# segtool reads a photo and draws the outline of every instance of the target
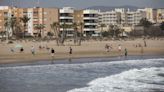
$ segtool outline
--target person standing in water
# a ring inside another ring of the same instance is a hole
[[[71,56],[72,52],[72,47],[70,47],[69,49],[69,53]]]
[[[51,50],[51,56],[54,57],[55,51],[52,47]]]
[[[72,47],[69,47],[69,60],[70,64],[72,61],[71,57],[72,51]]]

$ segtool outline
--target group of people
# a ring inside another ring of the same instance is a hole
[[[40,45],[39,48],[39,50],[41,50],[45,48],[51,53],[52,58],[54,58],[55,52],[54,48],[51,48],[51,49],[47,46],[45,47]],[[31,54],[34,55],[36,54],[36,50],[34,46],[31,46]],[[69,47],[69,54],[70,56],[73,52],[73,51],[72,47]],[[24,48],[22,47],[20,48],[19,49],[20,53],[23,53],[24,52]],[[13,48],[10,48],[11,53],[12,52],[16,52],[15,51]]]
[[[110,45],[106,44],[105,47],[106,52],[109,52],[113,49],[112,44]],[[118,46],[118,51],[121,55],[122,49],[122,47],[120,43]],[[126,57],[128,55],[128,51],[125,47],[124,54]]]

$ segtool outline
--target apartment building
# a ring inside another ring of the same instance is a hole
[[[146,17],[150,22],[155,23],[157,22],[157,9],[149,8],[145,8],[144,10],[146,14]]]
[[[63,8],[59,10],[60,16],[59,17],[59,21],[61,26],[64,25],[65,26],[69,26],[73,25],[74,19],[74,8],[70,7],[63,7]],[[67,36],[73,36],[73,31],[75,30],[71,27],[67,27],[65,30],[62,26],[60,29],[60,30],[62,33],[64,29],[67,33]]]
[[[25,28],[25,34],[27,35],[31,35],[33,36],[38,33],[39,30],[38,30],[34,27],[39,24],[43,24],[45,27],[42,34],[43,36],[47,34],[48,31],[52,31],[50,25],[51,24],[54,22],[59,22],[59,9],[57,8],[42,8],[38,7],[30,8],[20,8],[5,6],[1,6],[0,9],[0,31],[5,30],[4,25],[5,21],[6,22],[5,18],[10,18],[12,16],[16,17],[19,24],[20,22],[20,18],[24,16],[26,16],[30,19],[27,24],[27,28]],[[21,30],[24,31],[23,28],[24,30],[23,26],[23,23],[21,23]],[[11,28],[10,31],[12,32]]]
[[[92,36],[99,33],[98,30],[98,23],[99,19],[98,21],[99,17],[99,11],[98,10],[94,10],[86,9],[87,10],[83,10],[83,18],[84,28],[83,32],[84,30],[84,35],[87,36],[88,35]]]
[[[58,24],[59,20],[59,9],[57,8],[44,8],[43,14],[44,20],[43,19],[44,23],[46,32],[45,33],[52,31],[51,26],[50,26],[53,22],[57,22]]]
[[[110,11],[102,12],[100,13],[101,17],[100,15],[101,18],[99,18],[101,23],[108,25],[116,25],[125,26],[129,26],[138,25],[140,21],[144,16],[144,12],[143,12],[139,10],[133,11],[128,10],[130,9],[126,10],[121,8],[122,9],[117,9]]]
[[[80,24],[83,23],[84,21],[83,21],[83,10],[76,10],[74,11],[74,22],[77,23],[78,26],[77,26],[77,31],[81,32],[81,27],[82,27],[82,30],[83,30],[83,25]],[[82,31],[83,32],[83,31]]]
[[[101,23],[106,24],[104,25],[118,25],[121,27],[133,26],[138,25],[140,21],[142,18],[146,18],[150,21],[154,23],[160,23],[164,21],[164,9],[153,9],[151,8],[139,9],[135,11],[131,11],[128,9],[120,8],[116,8],[116,9],[111,11],[101,12],[98,10],[84,9],[86,10],[77,10],[71,7],[64,7],[60,9],[56,8],[42,8],[38,7],[30,8],[20,8],[5,6],[0,6],[0,31],[2,31],[6,30],[4,26],[5,21],[6,22],[5,18],[9,18],[12,16],[13,16],[19,19],[21,17],[25,16],[25,15],[31,19],[28,21],[26,31],[25,29],[26,34],[32,35],[33,36],[38,33],[39,30],[35,29],[35,26],[39,24],[43,24],[45,27],[43,30],[43,35],[46,35],[48,31],[49,32],[54,30],[51,29],[50,23],[51,24],[54,22],[59,22],[61,26],[62,25],[65,24],[67,25],[67,28],[65,29],[67,33],[67,36],[73,36],[73,31],[74,31],[73,27],[68,27],[68,26],[73,25],[74,22],[78,24],[80,23],[84,23],[84,27],[83,30],[84,36],[91,35],[99,34],[100,32],[99,28]],[[60,31],[62,32],[63,31],[63,27],[60,27]],[[23,24],[20,25],[22,25],[21,27],[22,29],[20,30],[23,30]],[[11,31],[13,30],[9,29],[10,32],[13,32]],[[78,28],[79,30],[77,31],[80,31],[80,27]],[[106,29],[108,30],[108,26],[107,27]]]
[[[8,17],[8,13],[9,7],[7,6],[0,6],[0,31],[5,31],[5,26],[4,28],[5,20],[4,19]]]
[[[157,9],[157,22],[160,23],[164,22],[164,7],[163,9],[161,8],[162,9]]]
[[[0,6],[0,31],[6,31],[7,30],[8,31],[8,35],[11,36],[12,35],[12,31],[11,27],[10,29],[6,27],[5,28],[5,23],[10,21],[8,19],[12,17],[13,15],[12,16],[12,11],[11,7],[7,6]]]

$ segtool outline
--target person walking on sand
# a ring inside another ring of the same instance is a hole
[[[72,52],[72,47],[70,47],[69,49],[69,53],[71,56]]]
[[[147,47],[147,44],[145,40],[144,41],[144,46]]]
[[[119,43],[118,47],[118,51],[121,52],[122,47],[121,46]]]
[[[108,53],[109,51],[109,45],[107,43],[105,46],[105,49]]]
[[[20,49],[20,53],[22,53],[24,50],[22,46]]]
[[[118,50],[121,57],[121,52],[122,48],[120,44],[118,46]]]
[[[53,64],[54,57],[55,51],[52,47],[51,49],[51,55],[52,59],[51,63]]]
[[[51,49],[51,55],[53,59],[54,57],[55,51],[52,47]]]
[[[35,55],[35,49],[33,45],[31,48],[31,51],[32,55]]]
[[[14,50],[13,47],[12,49],[11,47],[10,50],[13,54]]]

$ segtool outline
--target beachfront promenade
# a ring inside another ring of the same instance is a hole
[[[125,48],[127,49],[128,53],[128,55],[164,55],[164,40],[162,39],[150,40],[152,39],[146,40],[147,47],[143,47],[143,51],[142,52],[142,48],[138,46],[140,45],[144,46],[144,41],[141,39],[137,39],[135,40],[131,40],[123,41],[125,40],[119,41],[92,41],[94,40],[86,41],[82,42],[82,45],[80,46],[75,46],[74,47],[73,42],[67,42],[66,41],[65,46],[57,46],[55,41],[43,42],[24,42],[17,41],[12,44],[6,44],[5,42],[1,42],[0,45],[0,63],[6,63],[25,62],[33,62],[41,60],[43,61],[46,60],[52,60],[50,48],[51,49],[52,47],[55,51],[54,59],[69,59],[70,57],[69,52],[69,48],[71,45],[73,52],[71,58],[90,57],[101,57],[120,56],[120,55],[124,56],[124,52]],[[105,49],[105,46],[106,44],[110,45],[112,48],[108,53]],[[17,44],[22,45],[24,50],[23,52],[20,52],[20,48],[16,47]],[[34,56],[31,52],[31,47],[34,46],[35,50],[35,54]],[[121,52],[119,52],[118,47],[120,44],[121,46]],[[40,50],[39,46],[43,47]],[[13,50],[13,51],[11,50],[12,48]]]

